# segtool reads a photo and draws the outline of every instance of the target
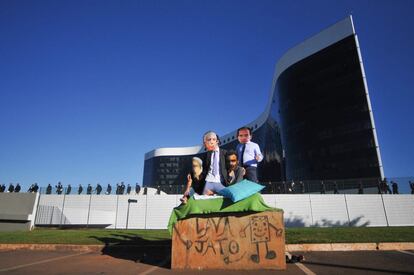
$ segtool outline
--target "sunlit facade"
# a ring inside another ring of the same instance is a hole
[[[383,179],[383,171],[371,105],[357,36],[355,32],[352,17],[347,17],[289,50],[277,62],[268,104],[265,110],[256,120],[245,125],[253,129],[253,141],[259,144],[264,154],[264,160],[258,165],[258,178],[260,182],[274,182],[298,180],[321,180],[367,178]],[[204,148],[200,145],[191,147],[155,149],[145,155],[143,182],[144,186],[170,186],[186,184],[186,176],[191,167],[191,157],[204,153]],[[223,149],[235,149],[237,145],[236,130],[221,137]],[[234,125],[235,129],[243,125]]]

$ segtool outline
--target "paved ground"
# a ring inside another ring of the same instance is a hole
[[[190,274],[194,272],[173,272],[170,268],[170,259],[152,255],[166,255],[168,248],[159,247],[146,249],[145,253],[129,251],[103,251],[103,253],[84,253],[64,251],[32,251],[24,250],[0,252],[0,273],[9,274],[144,274]],[[308,252],[304,253],[306,260],[301,264],[287,264],[287,271],[254,271],[255,275],[264,274],[347,274],[414,274],[414,251],[360,251],[358,252]],[[220,271],[220,273],[231,274],[252,274],[253,272],[228,272]],[[217,271],[201,272],[208,274],[217,274]]]

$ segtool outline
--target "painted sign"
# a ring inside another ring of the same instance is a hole
[[[278,212],[268,211],[264,212],[251,214],[231,214],[216,216],[208,216],[196,217],[180,221],[175,224],[172,240],[172,269],[286,269],[285,256],[285,234],[283,222],[283,212]]]

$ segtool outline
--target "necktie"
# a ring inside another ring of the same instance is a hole
[[[213,151],[213,170],[212,172],[213,176],[217,176],[219,172],[219,158],[218,154],[219,155],[218,151]]]
[[[246,146],[246,144],[243,144],[242,147],[240,161],[240,165],[243,166],[244,162],[243,157],[244,159],[244,154]]]

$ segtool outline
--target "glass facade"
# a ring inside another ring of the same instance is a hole
[[[276,191],[278,182],[285,186],[285,182],[299,181],[342,180],[369,178],[375,183],[382,177],[382,167],[376,142],[368,96],[365,85],[355,34],[346,35],[342,39],[303,58],[289,66],[278,75],[266,114],[259,125],[253,122],[253,141],[259,144],[265,158],[258,166],[258,180]],[[143,184],[147,186],[158,187],[167,192],[181,192],[186,183],[186,176],[191,168],[191,158],[202,153],[192,155],[176,156],[156,156],[145,160]],[[220,147],[228,150],[235,149],[238,143],[237,137],[229,135]],[[315,192],[320,188],[319,183],[311,188],[306,187],[307,192]]]
[[[380,178],[381,173],[367,99],[355,37],[352,35],[296,63],[283,72],[278,78],[275,92],[279,97],[280,122],[282,130],[282,141],[286,162],[286,180],[295,180],[346,179],[353,178]]]

